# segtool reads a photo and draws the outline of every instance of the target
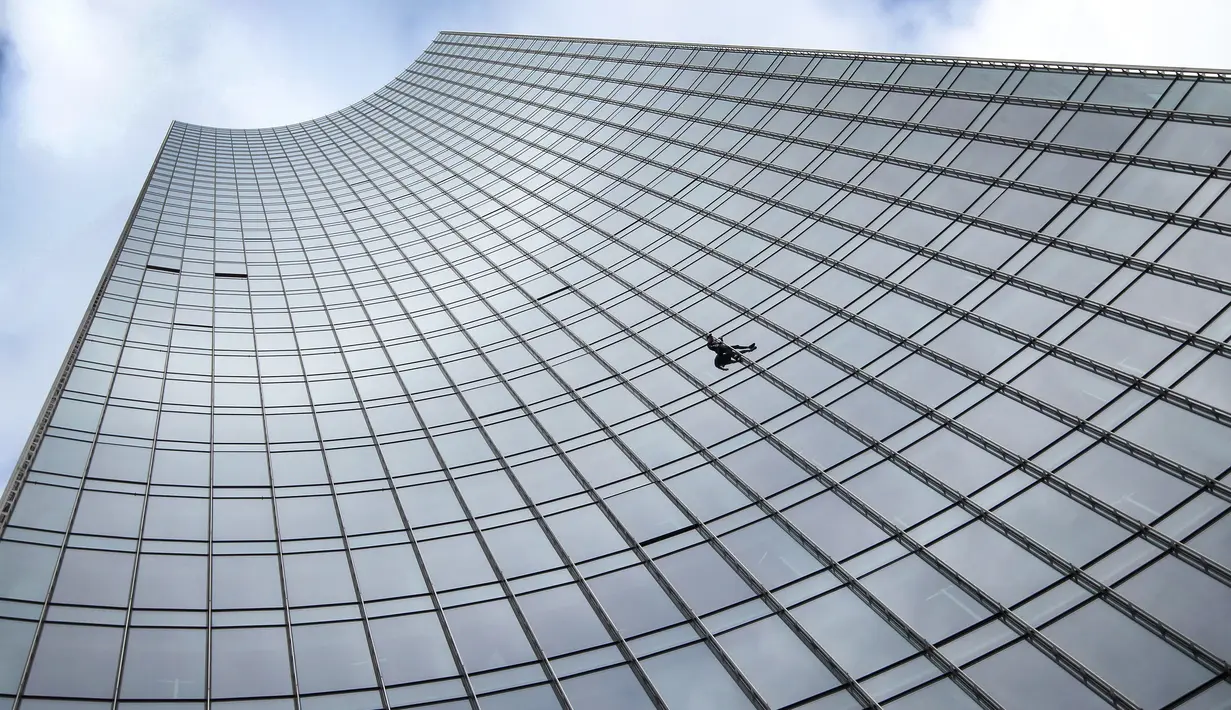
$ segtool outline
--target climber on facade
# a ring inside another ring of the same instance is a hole
[[[711,333],[706,335],[707,348],[716,353],[714,364],[720,370],[726,370],[725,365],[743,361],[741,353],[754,351],[756,347],[755,343],[748,345],[729,345],[723,342],[721,338],[717,338]]]

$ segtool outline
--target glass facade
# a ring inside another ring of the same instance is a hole
[[[1231,643],[1231,76],[1214,73],[453,33],[443,33],[405,73],[367,99],[309,123],[252,131],[172,124],[0,510],[0,710],[481,708],[849,709],[1231,708]],[[759,346],[747,364],[718,372],[701,338],[710,331]]]

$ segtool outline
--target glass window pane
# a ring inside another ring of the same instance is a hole
[[[497,564],[506,577],[513,577],[554,568],[563,565],[562,561],[538,523],[532,521],[489,529],[483,532],[483,536],[488,545]]]
[[[295,663],[300,690],[307,693],[356,689],[375,685],[375,676],[371,663],[371,656],[362,624],[358,622],[295,626],[292,630],[295,654]]]
[[[1127,599],[1139,605],[1154,616],[1223,658],[1231,657],[1231,614],[1209,614],[1206,610],[1231,609],[1231,589],[1172,556],[1166,556],[1143,571],[1120,585],[1119,589]]]
[[[214,556],[213,561],[213,608],[220,609],[283,607],[282,586],[277,556],[269,555],[247,556]]]
[[[30,482],[22,485],[18,501],[9,520],[9,524],[19,526],[56,531],[65,531],[77,497],[77,490],[58,486],[44,485]]]
[[[1162,707],[1210,678],[1212,674],[1157,637],[1102,601],[1096,601],[1046,628],[1045,634],[1086,666],[1143,707]]]
[[[426,593],[427,588],[411,545],[394,545],[382,547],[353,549],[351,555],[361,595],[365,601]]]
[[[907,641],[850,591],[842,589],[791,610],[793,615],[810,635],[845,669],[853,676],[858,677],[882,668],[912,654],[914,650]]]
[[[212,633],[211,694],[216,698],[258,697],[289,694],[291,690],[290,666],[286,628],[239,628],[235,629],[214,629]]]
[[[144,534],[147,539],[193,540],[204,540],[208,539],[209,515],[209,501],[204,498],[187,498],[156,496],[151,496],[147,505]]]
[[[515,664],[532,660],[534,655],[524,633],[507,601],[500,600],[444,610],[446,619],[466,670],[471,673]]]
[[[496,577],[475,535],[468,534],[419,542],[419,549],[431,579],[438,590],[448,589],[495,581]]]
[[[752,489],[763,496],[771,495],[810,477],[806,472],[776,449],[766,443],[761,442],[739,450],[723,458],[723,463]]]
[[[989,613],[980,604],[953,585],[938,572],[917,556],[911,555],[863,579],[866,588],[873,593],[893,612],[928,641],[937,642],[987,617]]]
[[[457,486],[472,515],[476,517],[524,507],[524,502],[510,481],[507,474],[502,471],[498,471],[477,475],[457,478]]]
[[[701,544],[656,560],[657,565],[695,613],[699,615],[708,613],[751,597],[755,594],[709,544]]]
[[[204,556],[144,554],[139,557],[137,580],[134,597],[134,606],[148,608],[181,609],[205,609],[208,586],[208,558]]]
[[[1036,485],[997,510],[998,517],[1080,567],[1129,535],[1127,531],[1054,489],[1044,485]]]
[[[288,601],[293,606],[302,606],[322,604],[350,603],[355,601],[355,592],[345,552],[325,552],[293,554],[284,555],[283,560]]]
[[[32,622],[4,619],[0,619],[0,694],[15,694],[29,653],[36,629],[36,624]]]
[[[607,499],[608,504],[612,511],[639,541],[647,540],[679,529],[689,525],[689,521],[670,499],[655,485],[646,485]]]
[[[550,710],[561,707],[557,696],[550,685],[539,685],[491,695],[482,696],[479,700],[480,710]]]
[[[1231,458],[1231,437],[1226,436],[1226,427],[1166,402],[1159,401],[1152,404],[1121,428],[1118,432],[1126,438],[1150,450],[1206,475],[1219,476],[1225,471]]]
[[[405,529],[392,492],[385,490],[339,495],[338,500],[342,520],[348,535],[355,535]]]
[[[44,626],[26,686],[26,692],[33,695],[45,695],[57,697],[112,698],[119,658],[123,629],[113,627],[49,624]]]
[[[214,525],[213,535],[215,540],[230,541],[255,540],[273,540],[275,537],[272,506],[270,499],[241,499],[219,498],[214,501],[214,511],[213,515]]]
[[[203,698],[205,689],[206,647],[206,632],[199,629],[170,629],[132,628],[129,633],[126,649],[120,697],[128,699],[182,699]]]
[[[455,676],[458,672],[437,615],[433,613],[427,613],[385,618],[372,619],[369,624],[383,680],[388,685]]]
[[[671,600],[647,570],[639,566],[589,579],[588,583],[604,609],[622,634],[627,637],[673,624],[684,619]]]
[[[982,522],[976,522],[932,545],[932,551],[958,573],[1003,604],[1011,605],[1059,578],[1059,573]]]
[[[733,710],[755,707],[706,646],[702,644],[695,644],[671,652],[643,660],[645,671],[667,704],[673,708],[703,708],[717,710]]]
[[[549,516],[545,520],[571,559],[578,562],[609,553],[625,549],[626,545],[620,535],[603,514],[594,504]]]
[[[58,603],[124,607],[128,606],[129,589],[132,579],[134,554],[95,550],[67,549],[57,578],[53,601]]]
[[[635,676],[626,665],[561,680],[562,685],[570,703],[575,707],[590,710],[651,710],[654,706]]]
[[[885,705],[894,710],[975,710],[980,707],[957,684],[950,680],[941,680]]]
[[[780,707],[837,686],[839,682],[793,632],[777,617],[771,617],[718,636],[719,643],[763,697],[774,707]]]
[[[0,578],[0,597],[19,600],[43,602],[51,582],[56,562],[59,557],[59,549],[55,547],[0,540],[0,568],[6,571]]]
[[[455,495],[447,483],[442,482],[398,488],[397,494],[412,526],[418,527],[459,520],[465,517]]]
[[[883,539],[886,535],[859,512],[830,492],[807,500],[801,504],[784,511],[785,516],[821,549],[836,560],[841,560]]]
[[[569,585],[517,597],[517,603],[526,617],[543,651],[550,657],[610,642],[611,639],[581,591],[575,585]]]
[[[111,535],[134,539],[142,522],[142,510],[144,503],[142,496],[123,495],[123,493],[111,493],[100,491],[82,491],[77,515],[73,522],[73,532],[86,535]]]
[[[709,520],[750,504],[750,500],[719,472],[712,467],[706,466],[668,479],[664,482],[695,515],[703,520]]]
[[[335,537],[341,536],[337,515],[332,497],[323,495],[303,497],[279,497],[275,499],[279,526],[279,534],[283,540],[292,540],[308,538]]]
[[[1108,706],[1097,696],[1050,659],[1027,643],[1021,641],[965,670],[970,678],[984,689],[1007,710],[1032,710],[1045,707],[1063,708],[1075,710],[1103,710]]]
[[[821,563],[774,522],[766,520],[735,531],[722,537],[722,542],[735,556],[762,584],[771,589],[782,585],[821,569]]]

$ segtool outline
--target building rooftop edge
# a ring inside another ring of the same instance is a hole
[[[1164,74],[1171,76],[1198,75],[1205,77],[1216,77],[1231,82],[1231,68],[1218,69],[1177,66],[1160,66],[1091,62],[1058,61],[890,52],[789,47],[769,45],[747,45],[695,42],[604,38],[600,37],[568,36],[483,32],[459,30],[441,30],[436,39],[443,35],[594,42],[621,44],[651,44],[677,47],[773,51],[867,58],[898,58],[916,60],[933,60],[947,63],[956,62],[980,65],[1023,66],[1091,70],[1108,70],[1131,73]]]
[[[595,42],[630,45],[656,45],[672,47],[724,50],[766,51],[821,55],[839,58],[904,60],[975,66],[1045,69],[1049,68],[1066,71],[1098,71],[1117,74],[1178,78],[1187,77],[1198,77],[1231,83],[1231,69],[1207,69],[1199,68],[1048,61],[998,58],[986,58],[848,50],[832,50],[753,45],[619,39],[557,35],[543,35],[452,30],[440,30],[432,42],[438,42],[445,36],[475,37],[494,37],[533,40],[552,40],[578,42]],[[314,123],[326,117],[360,104],[380,90],[367,97],[320,116],[297,122],[271,126],[244,128],[219,127],[172,119],[170,130],[178,126],[216,133],[243,133],[276,130]]]

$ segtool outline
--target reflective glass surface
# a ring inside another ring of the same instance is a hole
[[[1166,708],[1227,707],[1231,632],[1231,75],[456,33],[442,33],[413,65],[366,100],[303,124],[247,131],[172,124],[0,513],[0,708],[302,708]],[[703,340],[709,332],[756,350],[721,371]]]

